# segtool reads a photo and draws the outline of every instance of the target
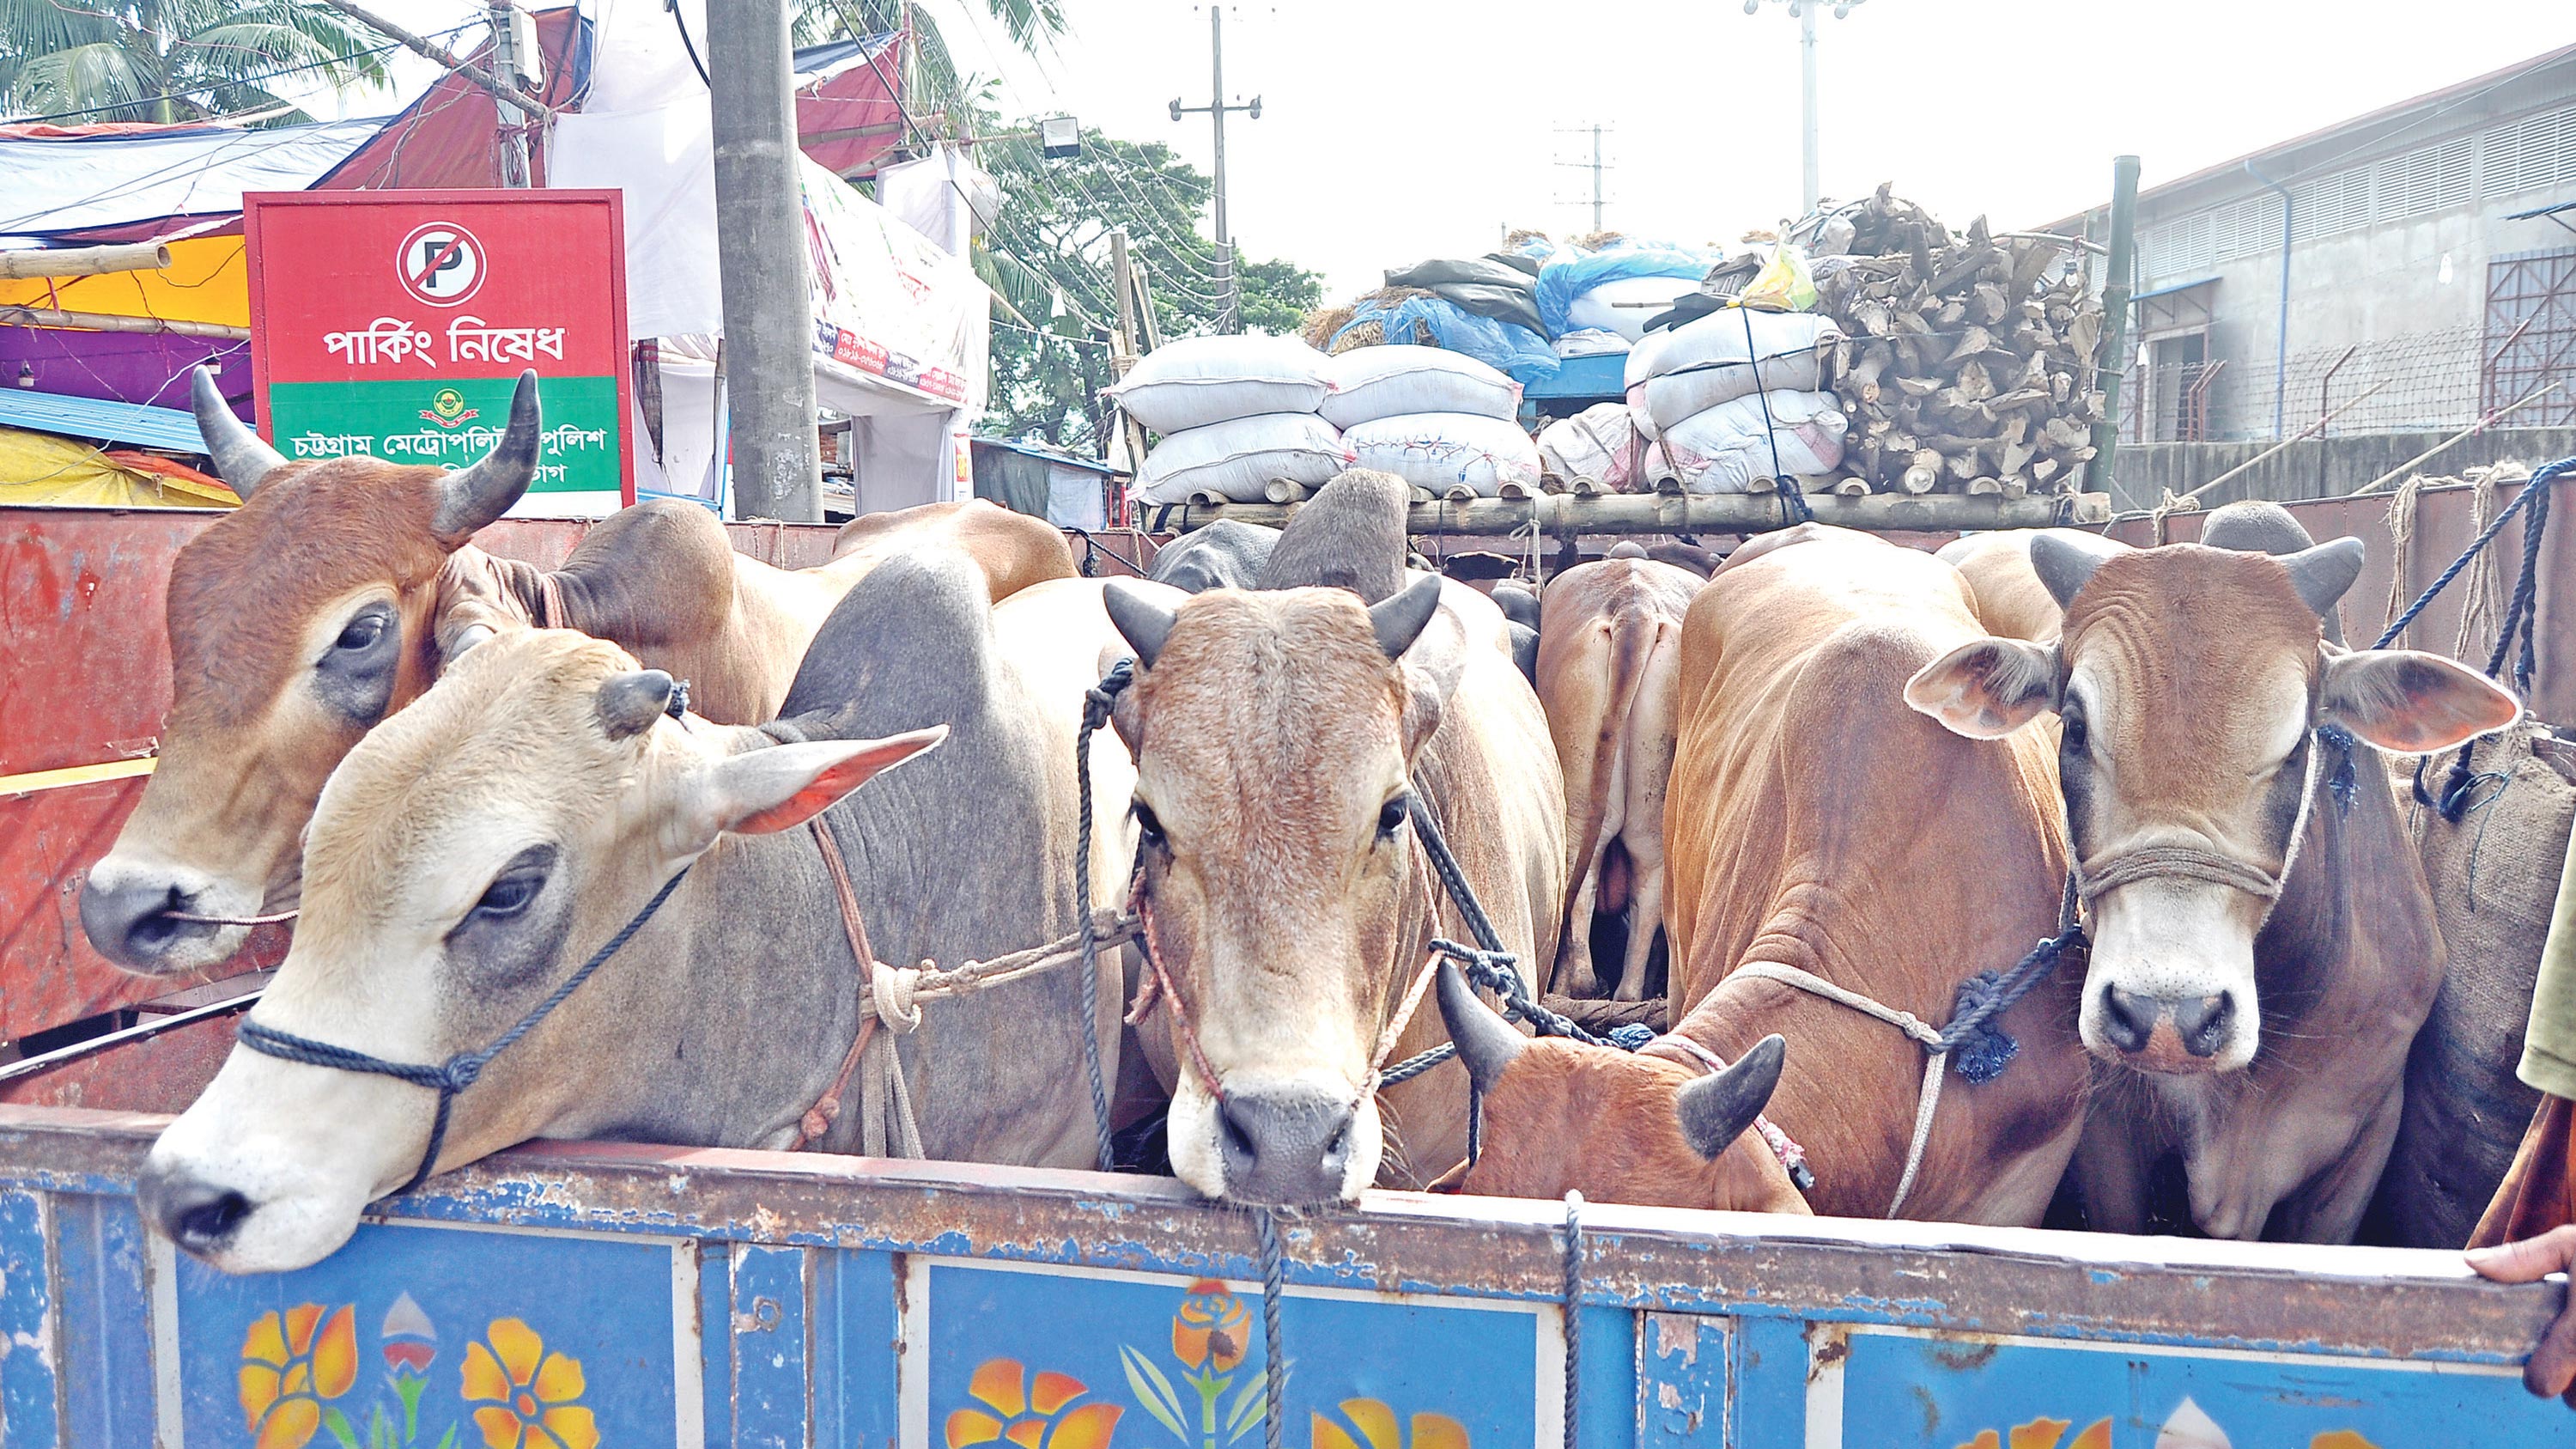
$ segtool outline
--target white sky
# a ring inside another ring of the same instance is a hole
[[[1797,212],[1799,200],[1799,25],[1776,3],[1748,17],[1737,0],[1283,0],[1226,7],[1226,89],[1265,102],[1261,121],[1228,118],[1230,219],[1247,255],[1284,257],[1326,273],[1328,301],[1377,285],[1385,268],[1492,249],[1506,226],[1588,231],[1590,172],[1551,165],[1589,152],[1589,140],[1557,129],[1606,124],[1608,226],[1689,244],[1724,243]],[[1845,20],[1820,17],[1821,181],[1827,196],[1858,195],[1885,179],[1957,224],[1982,211],[2000,227],[2035,225],[2104,200],[2114,153],[2139,153],[2148,185],[2576,40],[2576,5],[2567,0],[2481,0],[2455,8],[2390,0],[1866,0]],[[925,0],[966,69],[1000,76],[1006,114],[1067,111],[1119,138],[1167,141],[1204,169],[1212,152],[1206,116],[1170,120],[1167,103],[1204,104],[1210,86],[1207,8],[1184,0],[1067,0],[1074,33],[1037,62],[1016,54],[977,0]],[[453,25],[479,8],[451,0],[386,0],[391,17],[428,29]],[[351,100],[349,114],[388,109],[382,101]]]

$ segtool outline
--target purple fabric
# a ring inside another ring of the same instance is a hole
[[[190,372],[198,363],[213,365],[221,392],[242,418],[251,418],[250,343],[173,336],[0,326],[0,386],[28,385],[52,394],[110,400],[187,410],[191,407]]]

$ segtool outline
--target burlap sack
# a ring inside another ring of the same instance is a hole
[[[2409,760],[2395,782],[2418,848],[2450,960],[2443,988],[2411,1051],[2402,1124],[2375,1201],[2369,1238],[2413,1247],[2458,1248],[2465,1244],[2515,1155],[2539,1096],[2516,1078],[2537,971],[2576,815],[2576,747],[2528,719],[2478,747],[2474,768],[2502,777],[2478,782],[2471,806],[2456,825],[2413,800]],[[2453,758],[2446,754],[2429,761],[2424,772],[2428,792],[2438,794]]]

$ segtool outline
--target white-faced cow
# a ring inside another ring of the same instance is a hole
[[[436,1167],[452,1167],[534,1136],[775,1147],[792,1141],[857,1041],[864,986],[818,838],[799,824],[820,811],[850,875],[866,937],[878,961],[954,965],[1054,940],[1073,926],[1078,680],[1116,639],[1090,580],[1037,585],[1024,608],[990,606],[975,565],[946,551],[888,561],[847,596],[818,635],[779,720],[755,729],[666,716],[675,682],[612,645],[565,631],[506,631],[466,653],[434,689],[356,744],[322,793],[311,833],[303,916],[287,959],[248,1022],[394,1063],[434,1065],[488,1044],[563,981],[685,865],[688,875],[623,949],[454,1098]],[[185,1249],[231,1272],[293,1268],[345,1241],[366,1202],[403,1184],[423,1159],[439,1103],[432,1089],[236,1047],[210,1087],[152,1149],[140,1190],[146,1216]],[[918,1029],[895,1040],[925,1151],[938,1158],[1087,1167],[1096,1129],[1083,1081],[1078,975],[1061,971],[922,1006]],[[1094,898],[1115,902],[1135,846],[1132,828],[1111,817],[1094,840]],[[849,1110],[814,1145],[852,1151],[865,1113]],[[873,771],[945,735],[946,744],[838,801]],[[1115,1007],[1102,1012],[1104,1068],[1115,1080]],[[1114,740],[1102,790],[1132,788]],[[1104,1002],[1117,1001],[1117,963],[1103,960]]]
[[[1269,1205],[1348,1200],[1375,1180],[1412,1185],[1447,1168],[1463,1150],[1465,1075],[1450,1063],[1375,1095],[1380,1052],[1399,1059],[1444,1039],[1436,1013],[1420,1010],[1391,1042],[1383,1041],[1435,935],[1468,939],[1417,841],[1412,811],[1432,814],[1527,982],[1551,956],[1564,875],[1563,806],[1539,704],[1507,654],[1501,612],[1471,587],[1423,575],[1373,601],[1339,587],[1207,592],[1176,604],[1147,586],[1111,583],[1108,608],[1142,666],[1115,717],[1137,760],[1134,815],[1143,832],[1147,938],[1174,986],[1162,1008],[1176,1081],[1167,1137],[1176,1174],[1206,1194]],[[1329,485],[1295,517],[1273,558],[1310,556],[1320,572],[1363,579],[1393,572],[1388,559],[1310,546],[1324,529],[1354,539],[1401,533],[1403,497],[1348,478]]]
[[[1592,924],[1596,911],[1624,919],[1627,939],[1615,991],[1619,1001],[1642,1000],[1651,949],[1663,919],[1665,792],[1673,764],[1682,619],[1705,577],[1652,559],[1625,543],[1608,558],[1568,569],[1549,582],[1544,593],[1536,662],[1536,687],[1546,713],[1564,777],[1572,880],[1555,963],[1555,989],[1577,998],[1599,994],[1598,969],[1592,955]]]
[[[2053,712],[2059,721],[2063,800],[2094,940],[2079,1019],[2084,1044],[2109,1067],[2078,1162],[2085,1205],[2095,1226],[2136,1232],[2148,1223],[2152,1163],[2179,1150],[2194,1223],[2214,1237],[2349,1240],[2398,1127],[2406,1050],[2437,992],[2444,960],[2421,875],[2374,748],[2410,753],[2442,749],[2511,722],[2519,708],[2508,693],[2453,661],[2410,651],[2343,651],[2322,627],[2362,564],[2360,541],[2346,538],[2276,556],[2191,543],[2135,552],[2053,531],[2028,539],[2030,564],[2065,616],[2053,642],[1993,638],[1963,644],[1925,667],[1904,687],[1906,701],[1968,738],[2000,739]],[[2208,537],[2262,544],[2278,510],[2214,514]]]
[[[1924,1050],[1894,1026],[1769,974],[1785,967],[1937,1026],[1950,1020],[1969,977],[2008,971],[2057,924],[2065,860],[2049,751],[2038,741],[1970,741],[1908,712],[1895,694],[1913,670],[1981,632],[1958,572],[1925,554],[1840,529],[1805,527],[1739,550],[1692,601],[1680,631],[1678,751],[1665,804],[1673,1030],[1638,1052],[1537,1041],[1489,1076],[1483,1158],[1465,1185],[1551,1196],[1571,1188],[1611,1201],[1883,1216],[1899,1201],[1926,1077]],[[2030,1225],[2042,1217],[2081,1132],[2088,1067],[2071,1025],[2078,984],[2071,972],[2046,980],[1997,1019],[2015,1045],[1999,1072],[1946,1079],[1902,1216]],[[1771,1143],[1742,1131],[1767,1096],[1770,1119],[1803,1148],[1816,1183],[1797,1204]],[[1586,1111],[1602,1113],[1580,1134],[1568,1129]]]
[[[215,964],[239,949],[248,927],[181,920],[181,916],[244,918],[295,904],[300,837],[328,773],[366,730],[419,696],[455,649],[498,628],[534,623],[606,637],[691,685],[693,707],[717,722],[751,724],[774,716],[810,640],[833,604],[872,567],[908,547],[949,541],[969,550],[995,599],[1031,581],[1075,574],[1061,535],[1043,523],[984,504],[938,504],[863,523],[834,562],[808,571],[780,570],[733,552],[722,525],[698,505],[664,500],[627,509],[599,523],[553,573],[483,553],[468,541],[525,494],[539,459],[542,429],[534,374],[522,378],[502,440],[485,460],[453,473],[362,456],[289,463],[240,425],[200,370],[196,413],[219,470],[246,501],[183,548],[172,565],[167,608],[175,687],[156,772],[109,852],[90,869],[82,896],[82,925],[95,948],[130,971],[169,975]]]

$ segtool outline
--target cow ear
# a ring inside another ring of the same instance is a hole
[[[1922,668],[1908,682],[1903,693],[1907,705],[1935,719],[1954,732],[1970,738],[1989,739],[2008,735],[2056,705],[2059,665],[2057,646],[1992,637],[1961,646]]]
[[[1379,612],[1399,603],[1407,603],[1407,614],[1420,606],[1427,592],[1433,606],[1395,654],[1407,687],[1403,729],[1408,758],[1435,732],[1447,701],[1456,690],[1469,660],[1469,642],[1465,626],[1452,610],[1437,607],[1438,575],[1425,575],[1423,582],[1434,586],[1429,592],[1419,584],[1382,602],[1370,612],[1383,648],[1387,644],[1390,624],[1400,633],[1410,619],[1381,617]]]
[[[2320,694],[2321,714],[2372,746],[2395,753],[2420,754],[2447,749],[2510,724],[2520,716],[2521,705],[2509,691],[2475,671],[2443,656],[2409,650],[2371,650],[2343,654],[2328,648]]]
[[[1684,1138],[1701,1158],[1713,1162],[1758,1118],[1776,1088],[1785,1060],[1785,1040],[1776,1033],[1763,1038],[1737,1062],[1713,1074],[1687,1083],[1676,1096],[1675,1109]]]
[[[803,825],[878,773],[944,741],[949,727],[942,725],[874,740],[805,742],[777,745],[725,757],[701,769],[692,787],[688,822],[692,848],[703,849],[721,833],[768,834]]]

